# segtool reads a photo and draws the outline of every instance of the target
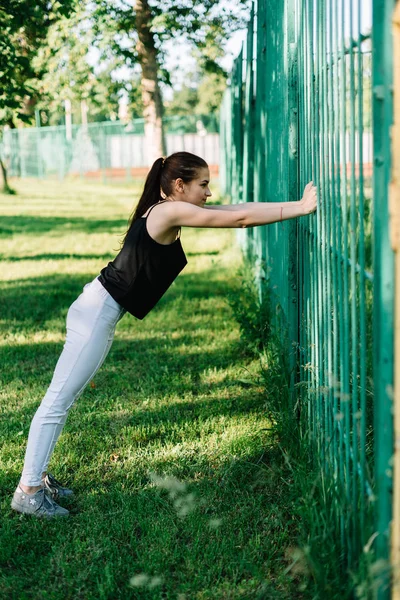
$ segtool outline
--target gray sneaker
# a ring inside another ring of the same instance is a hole
[[[62,516],[66,516],[70,513],[68,510],[58,505],[52,498],[48,490],[44,488],[32,494],[28,494],[25,492],[18,486],[14,494],[11,504],[11,508],[21,513],[34,515],[39,518],[52,518]]]

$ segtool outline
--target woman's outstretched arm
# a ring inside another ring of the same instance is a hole
[[[186,202],[164,203],[164,215],[171,227],[178,226],[224,228],[236,228],[257,226],[307,215],[312,213],[316,210],[317,204],[316,189],[311,181],[305,188],[302,199],[294,202],[255,202],[231,205],[230,207],[208,207],[202,208]]]
[[[255,204],[260,204],[265,205],[265,203],[259,203],[251,202],[249,203],[241,203],[225,205],[208,205],[204,206],[205,209],[210,210],[217,210],[236,211],[241,211],[244,207]],[[287,207],[294,206],[298,205],[298,201],[289,201],[284,203],[272,202],[267,203],[270,206]]]
[[[210,205],[203,207],[209,210],[219,210],[236,211],[240,210],[247,205],[254,204],[265,204],[263,203],[255,203],[241,203],[225,205]],[[302,200],[304,200],[304,197],[310,190],[312,193],[313,183],[311,180],[306,186],[304,191]],[[284,207],[294,206],[298,205],[298,201],[289,201],[284,203]],[[271,206],[277,206],[281,207],[282,203],[269,202],[268,204]]]

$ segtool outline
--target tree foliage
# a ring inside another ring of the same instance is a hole
[[[33,2],[29,0],[1,0],[0,5],[0,77],[1,81],[0,94],[0,142],[2,137],[2,128],[6,122],[10,127],[14,127],[14,119],[18,118],[24,121],[29,121],[32,116],[35,99],[35,91],[31,82],[39,77],[33,65],[33,60],[39,48],[46,42],[47,32],[52,23],[62,17],[66,17],[73,12],[75,0],[55,0],[52,4],[47,0],[37,0]],[[3,183],[3,191],[10,194],[15,192],[8,184],[6,163],[0,151],[0,167]]]
[[[26,98],[32,97],[34,90],[29,82],[37,76],[32,61],[41,45],[45,43],[48,30],[52,23],[61,17],[66,17],[72,13],[74,5],[74,0],[66,0],[51,3],[46,0],[37,0],[33,2],[29,0],[3,0],[0,4],[0,74],[2,84],[0,90],[0,107],[2,120],[10,120],[14,114],[25,121],[30,118],[24,109]]]
[[[136,117],[143,109],[139,83],[136,18],[132,0],[58,0],[51,2],[47,0],[0,0],[0,118],[3,123],[17,118],[28,120],[32,118],[32,106],[36,104],[48,115],[47,122],[57,122],[61,116],[61,101],[67,98],[77,101],[88,100],[92,117],[100,120],[116,114],[120,93],[125,90]],[[192,46],[202,75],[214,74],[208,81],[217,85],[216,101],[205,103],[209,110],[214,109],[220,97],[220,88],[227,75],[218,62],[224,53],[224,42],[230,34],[244,24],[248,11],[248,0],[235,0],[230,3],[207,0],[200,3],[196,0],[150,0],[151,27],[159,67],[158,78],[164,85],[171,85],[170,75],[166,67],[166,41],[184,39]],[[87,58],[92,47],[97,49],[100,68],[94,69]],[[122,69],[131,69],[131,81],[127,81],[117,75]]]
[[[89,111],[90,119],[98,121],[117,118],[121,83],[113,77],[113,73],[122,66],[122,58],[114,57],[100,69],[96,70],[89,60],[93,37],[90,15],[83,5],[71,16],[62,18],[52,24],[48,31],[47,38],[47,44],[40,48],[33,62],[40,77],[32,83],[39,99],[38,106],[46,123],[53,124],[63,120],[63,108],[65,100],[70,100],[75,110],[74,122],[80,121],[80,102],[85,101]]]
[[[196,116],[213,115],[218,115],[221,102],[226,86],[226,79],[224,74],[218,73],[206,73],[201,77],[194,73],[185,84],[180,89],[175,91],[171,100],[165,103],[165,116],[188,115],[192,114]]]
[[[151,25],[161,66],[165,68],[165,42],[184,38],[195,50],[203,71],[218,72],[223,71],[218,61],[224,55],[224,44],[231,34],[245,25],[249,10],[249,0],[234,0],[230,3],[212,0],[206,0],[200,3],[196,0],[153,0],[149,2],[152,20]],[[133,66],[137,61],[137,51],[136,16],[130,0],[94,0],[93,22],[96,42],[106,60],[111,55],[120,55],[124,57],[126,66]],[[165,82],[169,80],[168,73],[163,72]]]

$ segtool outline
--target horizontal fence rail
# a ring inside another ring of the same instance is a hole
[[[301,431],[308,437],[333,507],[332,516],[341,554],[341,567],[345,572],[359,566],[365,548],[372,547],[377,560],[388,561],[391,507],[393,436],[393,318],[394,284],[393,253],[389,243],[388,187],[391,161],[389,129],[392,119],[391,13],[394,2],[350,0],[258,0],[252,11],[246,42],[233,67],[230,85],[221,108],[221,185],[233,202],[299,200],[306,184],[312,179],[318,190],[318,209],[315,215],[238,232],[242,248],[255,267],[261,296],[266,282],[275,299],[277,314],[283,315],[291,358],[292,402],[301,407]],[[378,598],[389,598],[389,575],[386,569],[378,582]]]

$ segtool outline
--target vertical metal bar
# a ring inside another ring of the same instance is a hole
[[[243,197],[243,53],[243,44],[237,61],[236,100],[236,139],[235,144],[237,148],[237,153],[236,160],[238,191],[237,189],[238,202],[242,201]]]
[[[232,103],[232,86],[226,90],[225,106],[225,110],[229,118],[226,118],[225,138],[226,142],[226,153],[228,164],[228,168],[226,178],[227,188],[231,196],[232,193],[232,183],[233,161],[232,150],[233,146],[233,142],[232,127],[233,129],[232,120],[233,122],[231,109]]]
[[[341,212],[342,173],[346,167],[346,160],[343,154],[343,137],[342,114],[345,109],[342,103],[342,89],[343,85],[342,72],[342,65],[344,57],[343,46],[342,9],[344,4],[337,0],[335,14],[336,34],[335,38],[337,42],[336,49],[336,77],[335,96],[336,132],[336,187],[335,210],[336,236],[336,260],[337,282],[337,296],[340,309],[338,355],[338,379],[336,390],[338,404],[339,460],[339,480],[343,490],[345,486],[345,453],[343,395],[345,387],[344,380],[344,367],[343,360],[345,329],[345,324],[343,310],[345,300],[343,290],[343,278]],[[346,511],[342,509],[340,517],[341,545],[344,549],[346,543]]]
[[[266,96],[266,90],[267,48],[266,44],[267,32],[267,9],[266,0],[258,0],[257,9],[257,56],[256,79],[256,121],[258,125],[256,131],[254,181],[254,199],[259,202],[266,200],[264,192],[266,185]],[[257,228],[254,234],[254,245],[256,253],[256,265],[259,270],[260,265],[265,255],[265,226]]]
[[[335,376],[337,343],[336,332],[337,302],[336,294],[337,286],[335,267],[335,167],[334,141],[335,113],[333,103],[333,73],[335,61],[333,47],[333,19],[332,0],[328,0],[327,20],[328,26],[327,34],[328,36],[328,50],[326,58],[328,67],[327,90],[328,102],[329,106],[328,113],[329,170],[329,189],[330,207],[329,218],[330,222],[329,249],[328,257],[329,261],[329,269],[332,279],[331,287],[328,288],[332,304],[331,312],[327,315],[329,323],[329,331],[331,339],[329,377],[328,376],[330,395],[330,416],[331,424],[332,472],[331,474],[333,481],[337,481],[337,433],[335,420],[337,409],[337,404],[335,396]]]
[[[304,431],[312,431],[312,422],[311,403],[305,391],[305,385],[310,373],[306,368],[307,355],[308,329],[309,318],[307,314],[309,293],[308,288],[309,273],[306,269],[306,259],[308,248],[308,241],[302,219],[300,219],[298,225],[299,278],[298,290],[299,306],[299,352],[300,384],[299,391],[301,411],[300,435],[304,435]],[[305,39],[306,35],[305,26],[305,6],[303,0],[296,0],[295,11],[295,42],[297,50],[298,96],[298,148],[306,148],[306,137],[303,119],[306,112],[306,87],[304,83],[305,77]],[[298,183],[300,184],[305,167],[306,151],[302,152],[298,151]]]
[[[366,483],[365,479],[366,469],[366,380],[367,357],[366,346],[366,323],[365,278],[365,263],[364,222],[365,217],[364,206],[364,163],[363,142],[364,138],[363,115],[363,87],[364,65],[361,36],[362,22],[361,16],[362,6],[361,0],[357,0],[358,16],[358,39],[357,43],[358,61],[358,142],[359,176],[359,214],[358,218],[359,226],[359,263],[360,267],[359,278],[359,302],[360,354],[360,418],[359,422],[360,474],[359,490],[360,498],[359,522],[360,528],[360,547],[364,547],[367,541],[366,518]]]
[[[298,103],[297,47],[295,33],[296,0],[287,1],[287,43],[288,79],[287,83],[288,89],[288,126],[289,130],[288,167],[288,196],[290,200],[296,200],[298,188]],[[289,286],[289,302],[293,308],[290,315],[289,326],[289,340],[291,344],[291,349],[289,362],[290,376],[291,404],[293,408],[296,404],[296,390],[295,385],[298,381],[297,367],[298,363],[299,322],[298,283],[298,266],[299,260],[297,247],[298,229],[298,219],[293,219],[288,225],[289,261],[288,280]]]
[[[240,165],[241,157],[240,149],[241,131],[240,133],[241,119],[240,102],[241,98],[239,80],[240,82],[240,73],[242,58],[241,52],[234,62],[234,66],[232,74],[232,80],[231,84],[232,94],[232,143],[232,164],[233,168],[232,173],[232,189],[235,190],[235,203],[239,202],[240,196]]]
[[[317,238],[318,226],[318,221],[308,219],[308,224],[310,232],[312,250],[310,258],[312,263],[311,266],[312,279],[311,288],[311,307],[310,322],[312,323],[311,344],[311,368],[310,375],[311,398],[314,408],[314,441],[318,455],[320,451],[319,414],[320,414],[317,388],[318,390],[318,372],[319,368],[318,357],[318,283],[319,263],[318,259],[319,251],[319,247]],[[318,173],[318,163],[316,164],[315,159],[318,155],[316,149],[316,137],[315,132],[317,131],[316,120],[318,111],[318,107],[316,99],[317,89],[316,78],[317,80],[315,53],[315,15],[314,8],[315,0],[308,0],[309,39],[310,105],[310,125],[309,129],[310,133],[310,152],[312,159],[313,166],[312,171],[313,176],[317,177]],[[314,179],[316,184],[318,179]]]
[[[324,466],[325,460],[325,444],[322,425],[324,410],[324,397],[322,393],[323,375],[323,279],[325,274],[323,270],[323,252],[321,252],[322,232],[322,227],[324,211],[323,206],[324,199],[322,187],[321,166],[323,159],[321,156],[321,115],[320,111],[321,107],[321,19],[320,15],[321,3],[316,1],[315,20],[315,28],[316,40],[315,49],[316,53],[315,60],[315,77],[316,81],[315,90],[315,124],[314,141],[315,145],[314,150],[316,158],[315,182],[320,189],[320,197],[322,201],[317,212],[316,225],[316,242],[318,243],[316,252],[317,274],[316,282],[317,282],[316,298],[317,334],[316,338],[317,362],[316,369],[317,379],[316,386],[318,415],[319,449],[320,464]]]
[[[337,1],[331,0],[330,32],[331,44],[330,101],[332,109],[331,146],[332,167],[331,178],[332,251],[333,307],[332,323],[333,333],[333,362],[332,366],[333,408],[333,443],[335,450],[335,456],[334,479],[336,488],[340,493],[343,483],[343,454],[342,450],[343,444],[342,433],[342,417],[339,406],[340,391],[339,374],[340,332],[340,313],[341,309],[340,300],[340,245],[338,241],[339,215],[340,166],[339,95],[339,50],[338,13],[339,5]],[[338,528],[340,532],[341,546],[345,545],[343,510],[338,510]]]
[[[299,191],[301,196],[305,183],[308,178],[312,161],[312,128],[311,105],[313,78],[311,42],[312,32],[312,21],[310,26],[310,0],[306,0],[304,4],[300,1],[303,7],[301,28],[303,40],[304,65],[302,71],[302,75],[304,103],[304,114],[302,114],[302,128],[304,132],[304,139],[303,164],[299,179]],[[314,274],[315,270],[313,257],[314,243],[314,238],[310,230],[309,219],[302,219],[301,224],[306,236],[307,243],[304,252],[305,267],[307,287],[305,289],[307,334],[305,351],[307,359],[306,384],[310,416],[310,424],[309,441],[315,444],[316,434],[315,401],[315,396],[310,393],[314,379],[313,371],[314,365],[313,328],[313,313],[312,306]]]
[[[400,387],[399,383],[400,373],[400,259],[399,255],[400,243],[400,100],[400,4],[398,0],[393,16],[393,23],[394,67],[393,71],[394,77],[394,121],[392,143],[392,174],[390,190],[391,238],[392,247],[395,253],[395,310],[394,385],[394,436],[393,485],[393,503],[391,535],[391,563],[393,571],[393,587],[392,600],[400,600]]]
[[[303,18],[303,30],[306,34],[304,38],[305,70],[304,68],[305,80],[304,84],[305,90],[305,111],[303,126],[305,133],[305,146],[306,156],[311,158],[305,163],[300,182],[301,190],[309,178],[310,172],[313,173],[314,155],[313,141],[314,137],[314,116],[313,112],[314,86],[313,29],[313,0],[306,0]],[[316,385],[315,373],[316,369],[316,328],[314,308],[316,304],[315,290],[316,272],[316,252],[317,248],[314,231],[314,221],[302,219],[303,228],[307,231],[308,251],[305,255],[306,259],[309,287],[308,285],[307,305],[308,341],[307,349],[309,357],[307,375],[307,390],[315,391]],[[315,394],[308,391],[311,416],[311,438],[314,446],[317,442],[317,407]]]
[[[244,115],[244,133],[243,156],[243,202],[252,202],[254,199],[254,133],[255,126],[254,115],[254,77],[253,63],[254,41],[254,17],[255,9],[253,0],[247,35],[246,56],[246,69],[245,92]],[[252,239],[253,228],[244,229],[246,243],[245,246],[248,258],[250,257],[252,245],[251,243]]]
[[[342,0],[341,5],[341,100],[342,107],[341,118],[341,150],[343,174],[341,184],[341,220],[342,246],[341,250],[343,263],[342,270],[342,280],[343,286],[342,303],[343,311],[342,318],[344,323],[343,338],[343,345],[341,349],[341,361],[342,365],[341,374],[341,411],[344,415],[345,488],[346,506],[346,513],[351,509],[351,480],[350,457],[350,435],[351,425],[350,421],[349,390],[349,332],[348,328],[349,316],[348,267],[348,228],[347,205],[347,141],[348,137],[347,128],[347,82],[346,71],[345,36],[346,32],[345,25],[346,13],[344,0]],[[351,544],[348,528],[346,526],[348,553],[348,567],[352,564]]]
[[[328,27],[327,31],[328,49],[326,58],[328,71],[327,84],[328,124],[329,179],[329,240],[328,259],[331,282],[328,286],[329,302],[330,309],[327,316],[329,336],[328,359],[329,410],[330,430],[331,465],[331,478],[337,487],[337,452],[338,454],[336,421],[337,409],[337,400],[335,396],[336,362],[337,342],[337,298],[336,294],[337,284],[335,265],[335,195],[334,185],[335,181],[334,124],[335,116],[333,98],[333,91],[334,81],[333,77],[334,63],[333,18],[332,0],[328,0],[327,19]],[[337,518],[342,511],[336,511]]]
[[[389,523],[391,518],[391,504],[392,476],[390,463],[393,450],[393,421],[392,417],[393,351],[392,337],[393,333],[393,286],[394,266],[393,253],[389,243],[388,218],[388,187],[391,164],[390,146],[388,142],[393,118],[393,103],[391,89],[393,81],[393,69],[391,23],[391,16],[394,6],[394,0],[373,0],[373,123],[374,147],[374,175],[373,188],[374,208],[374,298],[373,317],[374,329],[374,400],[375,460],[376,523],[375,530],[378,534],[375,545],[377,559],[388,560]],[[383,577],[377,593],[378,600],[389,598],[388,579]]]
[[[221,193],[230,196],[231,194],[230,178],[231,166],[231,151],[230,132],[232,116],[229,111],[230,101],[230,88],[226,88],[221,105],[220,114],[220,183]]]
[[[332,290],[331,277],[331,255],[330,251],[331,245],[331,223],[330,212],[331,208],[330,181],[330,150],[329,139],[331,110],[329,108],[328,80],[329,58],[330,51],[326,26],[329,21],[327,10],[326,0],[322,0],[321,4],[322,20],[322,90],[323,104],[322,108],[323,120],[322,140],[323,144],[322,194],[324,198],[323,237],[324,291],[323,290],[324,302],[323,318],[324,326],[324,344],[323,348],[324,362],[323,383],[325,403],[324,419],[325,423],[325,438],[326,458],[325,469],[328,479],[332,477],[333,456],[334,452],[332,440],[332,422],[331,418],[332,404],[332,389],[330,384],[332,369],[332,343],[330,321],[331,323],[332,305],[331,294]]]
[[[326,123],[325,80],[326,64],[325,43],[325,0],[318,1],[319,55],[319,78],[320,84],[319,107],[320,120],[318,133],[320,145],[320,174],[318,182],[320,190],[320,195],[323,199],[320,208],[321,218],[320,222],[321,226],[320,251],[321,265],[320,282],[320,301],[321,311],[320,315],[321,333],[319,340],[320,355],[321,359],[320,364],[320,387],[318,392],[321,397],[322,407],[321,420],[323,441],[322,445],[323,451],[322,469],[325,479],[328,475],[329,465],[329,453],[327,440],[328,426],[327,418],[328,408],[328,403],[327,388],[325,385],[326,363],[327,330],[326,325],[327,321],[326,317],[327,313],[327,292],[326,285],[327,277],[326,256],[327,252],[326,233],[326,203],[328,199],[326,192],[326,151],[325,147],[326,137]]]
[[[349,82],[349,114],[350,126],[349,149],[351,168],[350,191],[350,275],[351,319],[351,375],[352,379],[351,390],[351,452],[352,456],[351,489],[352,504],[351,517],[351,538],[353,556],[356,556],[357,543],[358,539],[357,514],[358,500],[357,496],[358,462],[357,416],[358,412],[358,366],[357,345],[358,339],[357,316],[356,251],[356,180],[355,165],[356,161],[355,152],[355,87],[354,64],[354,51],[353,42],[354,38],[353,23],[353,0],[348,4],[349,38],[349,63],[350,67]]]

